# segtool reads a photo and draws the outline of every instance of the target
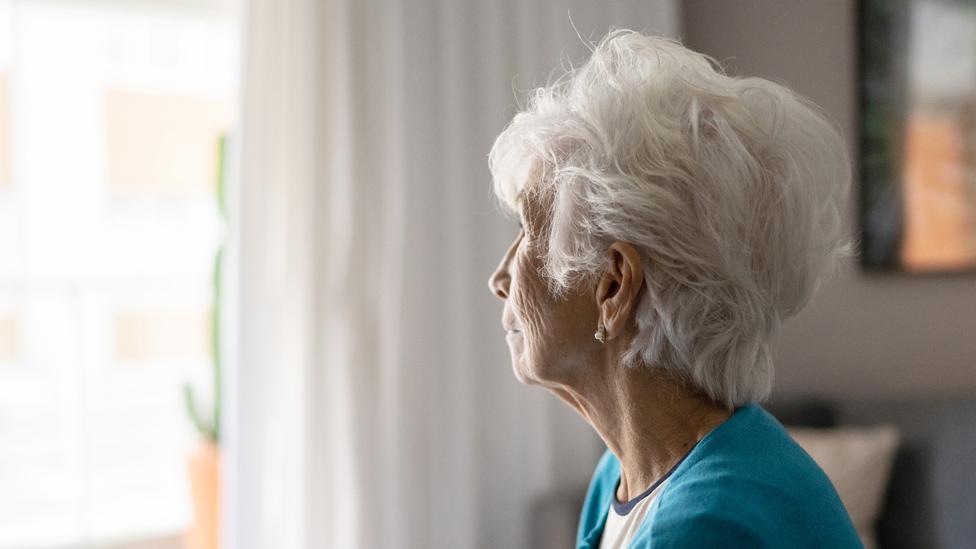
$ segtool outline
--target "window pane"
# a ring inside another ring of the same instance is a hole
[[[230,2],[42,2],[0,1],[0,512],[0,547],[101,546],[121,541],[164,537],[178,544],[192,517],[187,461],[201,440],[184,407],[183,385],[192,382],[204,413],[212,408],[212,347],[213,270],[223,228],[215,197],[221,140],[235,129],[238,65],[238,18]]]

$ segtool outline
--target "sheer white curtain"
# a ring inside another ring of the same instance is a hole
[[[585,481],[597,457],[597,441],[583,421],[541,389],[520,386],[513,377],[500,323],[501,304],[487,290],[487,278],[516,231],[492,206],[486,156],[494,137],[514,111],[513,87],[523,90],[543,83],[564,54],[578,61],[586,55],[569,18],[583,35],[599,38],[613,25],[674,35],[678,18],[676,0],[622,1],[251,0],[246,34],[241,189],[232,243],[240,274],[236,366],[228,375],[224,541],[234,548],[526,547],[529,503],[533,497],[557,485]]]

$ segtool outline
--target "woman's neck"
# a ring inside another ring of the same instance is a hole
[[[618,365],[613,368],[602,368],[597,376],[589,377],[579,386],[552,388],[553,392],[577,410],[592,426],[621,463],[621,478],[617,493],[617,500],[627,501],[640,494],[668,472],[700,440],[731,416],[732,410],[686,388],[663,371],[644,368],[629,368]]]

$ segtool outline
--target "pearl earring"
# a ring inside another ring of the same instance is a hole
[[[593,337],[601,343],[606,343],[606,330],[602,323],[598,325],[598,329]]]

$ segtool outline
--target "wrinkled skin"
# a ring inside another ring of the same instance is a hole
[[[492,276],[489,284],[493,292],[505,302],[501,324],[510,331],[506,337],[510,349],[515,376],[521,383],[549,386],[568,382],[574,371],[602,349],[593,337],[597,324],[598,310],[593,292],[578,287],[559,300],[551,295],[541,274],[542,262],[545,246],[539,212],[526,201],[521,214],[523,227]]]
[[[621,462],[622,474],[616,497],[622,502],[641,492],[674,465],[700,438],[729,417],[731,411],[688,389],[662,369],[645,366],[626,369],[619,360],[637,330],[633,316],[643,288],[643,265],[633,245],[618,241],[608,246],[606,270],[594,280],[580,282],[561,298],[552,297],[541,272],[546,248],[546,207],[537,200],[520,200],[520,216],[523,227],[488,282],[491,291],[505,303],[502,317],[515,377],[524,384],[543,386],[578,412],[596,431]],[[599,323],[606,327],[606,343],[599,343],[593,336]]]

